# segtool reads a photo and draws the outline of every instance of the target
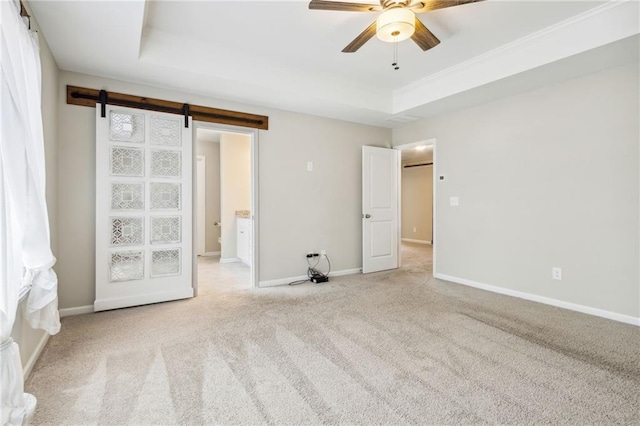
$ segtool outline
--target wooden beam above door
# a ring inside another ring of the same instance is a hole
[[[189,104],[188,109],[189,115],[196,121],[210,122],[264,130],[268,130],[268,116],[266,116]],[[148,110],[183,115],[185,104],[177,102],[131,95],[113,92],[107,92],[107,104],[125,107],[131,107]],[[100,90],[67,85],[67,104],[91,107],[95,107],[100,101]]]

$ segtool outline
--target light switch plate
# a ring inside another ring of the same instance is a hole
[[[453,197],[450,197],[450,205],[453,206],[459,206],[459,197],[455,196],[451,196]]]

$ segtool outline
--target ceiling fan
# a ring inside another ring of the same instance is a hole
[[[332,1],[326,0],[310,0],[309,9],[316,10],[344,11],[353,12],[382,12],[375,21],[341,51],[349,54],[355,52],[375,35],[384,42],[398,42],[410,38],[424,51],[434,47],[441,41],[417,18],[416,14],[444,8],[482,1],[478,0],[380,0],[380,5]]]

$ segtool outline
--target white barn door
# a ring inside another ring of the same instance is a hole
[[[399,207],[399,196],[398,183],[400,158],[397,150],[367,146],[363,146],[362,157],[363,174],[362,179],[362,203],[363,207],[362,218],[363,248],[362,273],[367,273],[397,268],[398,264],[399,245],[398,241],[399,229],[398,213]]]
[[[197,156],[196,176],[197,180],[196,209],[196,236],[197,256],[203,256],[206,252],[206,161],[205,156]]]
[[[183,116],[112,106],[106,106],[106,117],[102,117],[99,103],[96,108],[96,299],[93,308],[98,311],[193,297],[192,278],[192,130],[189,118],[189,128],[185,128]]]

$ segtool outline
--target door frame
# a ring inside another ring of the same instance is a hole
[[[194,173],[197,173],[197,133],[197,129],[207,129],[222,132],[241,134],[249,136],[250,140],[251,172],[251,222],[252,226],[251,263],[251,281],[250,288],[258,288],[259,278],[259,181],[259,169],[258,165],[259,161],[259,133],[258,129],[198,121],[193,120],[193,167]],[[193,255],[193,281],[194,295],[198,295],[197,255]],[[197,208],[194,200],[193,212],[193,238],[194,250],[196,250],[195,243],[196,239],[197,225],[196,212]],[[196,199],[197,189],[197,177],[194,175],[194,184],[192,189],[194,195],[193,200]]]
[[[433,161],[432,198],[432,254],[433,276],[436,276],[436,247],[437,209],[437,187],[438,177],[436,155],[437,147],[436,138],[427,139],[393,146],[393,149],[402,151],[403,150],[415,148],[419,146],[433,146]],[[398,200],[399,223],[398,230],[398,254],[399,268],[402,264],[401,247],[402,221],[402,181],[401,177],[402,173],[402,163],[399,169],[398,186],[399,195]]]

